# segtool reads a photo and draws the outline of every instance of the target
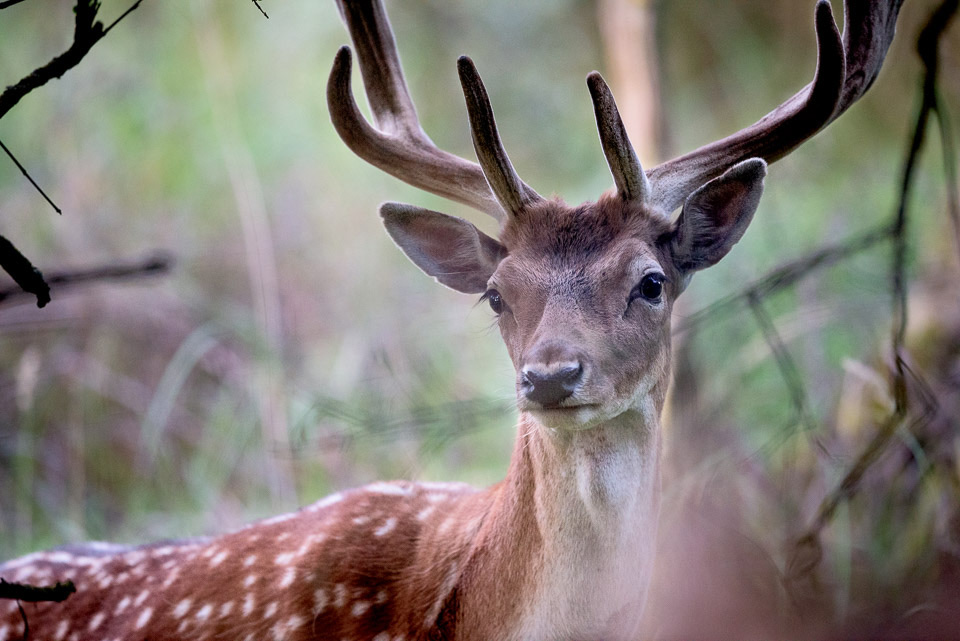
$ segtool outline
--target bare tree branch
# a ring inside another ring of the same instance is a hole
[[[75,592],[76,588],[72,581],[59,582],[54,585],[46,586],[35,586],[18,583],[13,583],[0,579],[0,599],[5,599],[29,602],[62,602]]]
[[[29,260],[11,243],[5,238],[0,235],[0,265],[14,280],[25,293],[34,294],[37,298],[37,306],[42,309],[50,300],[50,289],[39,270],[35,268]]]
[[[258,8],[265,18],[269,19],[269,17],[265,11],[260,5],[258,0],[252,0],[256,7]]]
[[[62,211],[50,198],[32,177],[14,155],[1,140],[0,142],[0,147],[16,165],[22,173],[36,189],[53,208],[57,213],[62,215]]]
[[[135,278],[162,275],[168,273],[173,265],[173,259],[168,255],[162,253],[153,255],[138,261],[127,263],[117,263],[102,265],[80,270],[55,272],[49,273],[45,280],[48,286],[59,293],[72,287],[106,281],[125,280]],[[17,288],[0,288],[0,305],[28,294]]]
[[[20,99],[31,91],[45,84],[51,79],[61,77],[64,73],[78,64],[96,43],[106,35],[117,23],[140,5],[143,0],[137,0],[124,14],[105,29],[100,21],[95,19],[100,6],[99,0],[78,0],[74,8],[75,20],[74,41],[67,51],[56,57],[15,84],[7,87],[0,96],[0,119],[4,116]]]

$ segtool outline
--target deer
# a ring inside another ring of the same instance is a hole
[[[518,177],[502,145],[486,90],[470,57],[456,61],[478,164],[439,149],[423,131],[405,81],[393,33],[381,0],[336,0],[357,54],[374,124],[361,115],[351,89],[353,48],[344,45],[336,54],[326,87],[332,126],[355,155],[407,183],[493,216],[500,228],[496,239],[466,220],[408,204],[385,202],[379,211],[388,234],[415,265],[451,290],[480,297],[492,310],[516,374],[517,438],[504,480],[483,490],[458,483],[389,481],[341,491],[300,509],[219,536],[127,546],[91,542],[38,552],[0,566],[0,579],[39,585],[71,580],[77,591],[62,603],[35,603],[0,602],[0,641],[27,637],[45,641],[100,639],[182,639],[404,641],[444,639],[542,641],[635,638],[651,583],[660,502],[661,418],[671,374],[671,308],[696,272],[716,264],[742,238],[758,206],[768,168],[837,118],[864,94],[876,78],[892,40],[902,0],[845,0],[842,37],[828,0],[816,2],[814,23],[819,52],[813,81],[750,127],[645,171],[640,165],[609,87],[597,71],[587,76],[599,138],[615,186],[596,201],[570,207],[557,197],[545,199]]]

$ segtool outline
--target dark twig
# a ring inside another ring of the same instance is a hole
[[[34,586],[25,584],[8,582],[0,578],[0,599],[14,600],[28,602],[62,602],[77,590],[72,581],[59,582],[54,585],[46,586]]]
[[[45,280],[49,287],[59,292],[71,287],[110,280],[112,281],[149,276],[161,275],[169,272],[173,264],[172,258],[165,254],[156,254],[140,261],[99,266],[85,269],[50,273]],[[0,288],[0,304],[27,294],[18,288]]]
[[[253,0],[253,2],[263,15],[264,17],[269,19],[269,17],[262,7],[260,5],[258,0]]]
[[[0,142],[0,147],[4,151],[20,170],[22,173],[53,208],[57,213],[62,215],[62,211],[50,198],[31,176],[10,150],[6,146],[1,140]]]
[[[25,0],[5,0],[0,3],[0,10],[4,9],[9,7],[20,3]]]
[[[42,274],[32,264],[16,247],[5,238],[0,235],[0,267],[10,275],[21,289],[24,294],[34,294],[37,298],[37,306],[43,308],[50,300],[50,289]]]
[[[817,425],[815,420],[809,409],[803,379],[795,362],[765,308],[759,294],[753,293],[748,298],[749,306],[773,355],[784,382],[788,389],[798,418],[808,432],[815,433]],[[822,452],[827,453],[825,449],[819,441],[815,441],[817,446]]]
[[[722,315],[730,313],[753,298],[763,298],[794,285],[817,270],[834,265],[889,239],[891,235],[891,226],[885,222],[882,226],[862,233],[843,242],[824,247],[774,269],[745,288],[721,299],[695,312],[677,324],[673,334],[679,334],[693,330],[706,322],[715,320]]]
[[[132,7],[106,29],[100,21],[95,18],[100,6],[98,0],[78,0],[74,8],[75,18],[74,39],[67,51],[55,57],[45,65],[35,70],[15,84],[7,87],[0,96],[0,119],[29,92],[45,84],[51,79],[60,77],[67,71],[78,64],[98,41],[123,18],[141,4],[142,0],[137,0]]]

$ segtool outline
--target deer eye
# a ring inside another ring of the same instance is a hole
[[[628,305],[634,300],[638,298],[642,298],[650,302],[659,302],[662,296],[664,282],[667,278],[662,274],[656,272],[645,275],[637,285],[632,290],[628,299]]]
[[[501,295],[496,289],[490,289],[482,295],[481,300],[486,300],[495,314],[501,314],[503,310],[503,303]]]

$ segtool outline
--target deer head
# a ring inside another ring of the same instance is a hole
[[[405,84],[389,24],[379,2],[337,2],[357,49],[376,128],[362,118],[350,92],[351,50],[344,46],[337,54],[328,85],[328,103],[336,131],[359,156],[412,185],[469,205],[499,220],[500,236],[492,239],[464,220],[409,205],[386,203],[379,210],[389,235],[416,265],[443,284],[463,293],[480,294],[492,306],[515,368],[519,407],[550,427],[585,428],[629,410],[661,405],[669,369],[670,307],[695,272],[717,263],[743,235],[758,205],[768,162],[780,159],[832,121],[864,93],[877,75],[893,33],[900,2],[847,1],[844,40],[839,35],[828,0],[819,0],[814,13],[819,55],[814,81],[749,128],[644,172],[627,135],[610,90],[597,71],[587,77],[601,143],[616,187],[596,202],[575,207],[541,197],[517,176],[500,140],[487,94],[471,59],[460,57],[458,67],[479,165],[439,150],[422,131]],[[675,221],[669,216],[682,206]]]

